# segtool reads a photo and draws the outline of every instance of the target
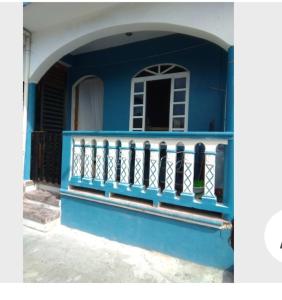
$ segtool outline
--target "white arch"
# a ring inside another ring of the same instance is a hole
[[[61,58],[75,49],[95,40],[106,37],[127,32],[146,31],[165,31],[173,33],[181,33],[205,39],[227,49],[233,44],[233,3],[120,3],[113,5],[113,9],[109,9],[103,14],[94,18],[90,15],[62,24],[55,25],[43,30],[35,31],[32,37],[32,50],[30,72],[30,81],[37,83],[48,68]]]

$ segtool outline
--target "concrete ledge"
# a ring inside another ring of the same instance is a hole
[[[233,251],[229,243],[231,233],[231,229],[227,227],[219,228],[214,228],[191,223],[178,220],[144,212],[140,210],[127,209],[116,205],[102,203],[102,201],[96,201],[88,199],[86,195],[81,195],[72,191],[67,191],[61,190],[61,223],[64,225],[101,236],[127,244],[161,252],[198,263],[223,269],[228,269],[233,267]]]
[[[140,212],[154,215],[194,224],[215,228],[220,229],[231,229],[232,227],[231,223],[227,221],[222,218],[212,216],[207,213],[200,212],[192,212],[184,211],[180,209],[170,209],[159,207],[155,207],[149,203],[145,204],[138,198],[136,202],[134,201],[126,200],[126,197],[119,196],[111,197],[113,196],[108,197],[98,194],[81,190],[77,190],[71,189],[69,190],[61,189],[61,195],[71,196],[75,198],[91,201],[107,205],[110,205]]]

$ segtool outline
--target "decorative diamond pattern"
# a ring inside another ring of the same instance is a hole
[[[108,180],[115,181],[114,174],[115,176],[114,167],[115,169],[114,162],[114,157],[110,156],[108,156]]]
[[[157,169],[157,161],[155,160],[150,160],[150,177],[149,179],[150,187],[157,188],[158,186],[156,173]]]
[[[169,161],[167,161],[166,176],[166,189],[174,190],[173,183],[173,177],[172,179],[173,173],[173,162]]]
[[[185,161],[184,166],[184,180],[183,185],[184,183],[184,189],[182,189],[186,192],[191,193],[193,192],[192,187],[192,182],[191,178],[192,172],[191,166],[192,168],[192,163],[188,162]]]
[[[142,164],[141,166],[142,160],[140,158],[136,158],[135,161],[135,176],[134,180],[135,182],[133,183],[140,185],[142,185],[143,177],[143,169]]]
[[[128,171],[129,167],[128,160],[126,157],[121,157],[121,165],[120,178],[120,182],[127,183],[128,183],[128,179],[129,169]]]
[[[213,182],[214,174],[214,165],[210,164],[206,164],[206,170],[207,170],[205,178],[206,180],[206,185],[205,183],[206,190],[205,195],[208,196],[214,197],[215,196],[213,190],[214,192],[214,186]]]
[[[83,170],[84,152],[84,148],[80,146],[74,146],[73,149],[73,154],[72,171],[72,176],[78,177],[82,177],[83,175]],[[77,149],[80,151],[75,151],[75,149]]]
[[[97,179],[101,180],[105,179],[103,178],[104,176],[104,157],[100,155],[97,155],[96,158],[96,175]]]
[[[93,178],[93,155],[87,154],[85,154],[84,161],[84,177],[87,178]]]

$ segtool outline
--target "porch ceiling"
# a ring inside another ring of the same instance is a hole
[[[140,32],[135,32],[130,36],[125,35],[127,34],[119,34],[117,35],[104,38],[94,41],[71,52],[72,55],[75,55],[83,53],[105,49],[132,43],[145,40],[164,36],[172,34],[172,32],[160,31],[138,31]]]
[[[233,3],[147,3],[143,2],[135,3],[122,2],[118,3],[56,3],[32,3],[23,7],[24,27],[32,32],[32,46],[29,77],[31,82],[38,82],[44,73],[57,61],[67,54],[74,52],[79,48],[84,52],[83,47],[92,42],[128,32],[140,32],[144,31],[181,33],[205,39],[218,45],[226,50],[233,45]]]
[[[68,3],[63,2],[59,3],[38,2],[40,3],[30,3],[24,7],[23,12],[23,24],[25,28],[32,32],[44,30],[50,27],[56,26],[62,24],[68,23],[81,18],[86,17],[90,15],[94,18],[97,17],[103,13],[108,9],[116,5],[115,3],[100,2],[100,3],[85,2],[82,6],[80,2]]]

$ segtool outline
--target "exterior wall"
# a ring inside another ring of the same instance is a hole
[[[74,56],[68,56],[63,59],[71,64],[69,85],[68,92],[68,124],[66,128],[70,129],[71,99],[71,87],[81,77],[87,75],[95,75],[101,78],[104,83],[104,130],[129,130],[129,124],[130,94],[131,84],[131,80],[137,72],[146,67],[154,64],[163,63],[175,63],[183,66],[190,71],[190,80],[188,128],[189,131],[209,131],[209,125],[211,121],[215,121],[215,126],[214,130],[219,131],[223,130],[224,126],[225,94],[227,67],[227,52],[218,46],[204,40],[179,34],[175,34],[169,36],[158,38],[117,47]]]
[[[231,229],[218,229],[192,224],[139,212],[97,203],[63,195],[61,198],[62,212],[61,221],[64,225],[101,236],[114,240],[132,245],[139,246],[147,249],[154,250],[202,264],[224,269],[228,269],[233,267],[233,251],[230,245],[230,241]]]
[[[114,3],[111,5],[105,5],[105,3],[94,3],[82,13],[83,4],[74,3],[34,4],[32,3],[24,8],[24,27],[32,31],[32,53],[30,69],[30,81],[34,82],[38,82],[43,75],[53,64],[64,56],[77,48],[90,42],[101,38],[127,32],[142,31],[147,30],[177,32],[199,37],[215,43],[227,50],[233,43],[233,3]],[[60,13],[64,15],[63,19],[57,17]]]

